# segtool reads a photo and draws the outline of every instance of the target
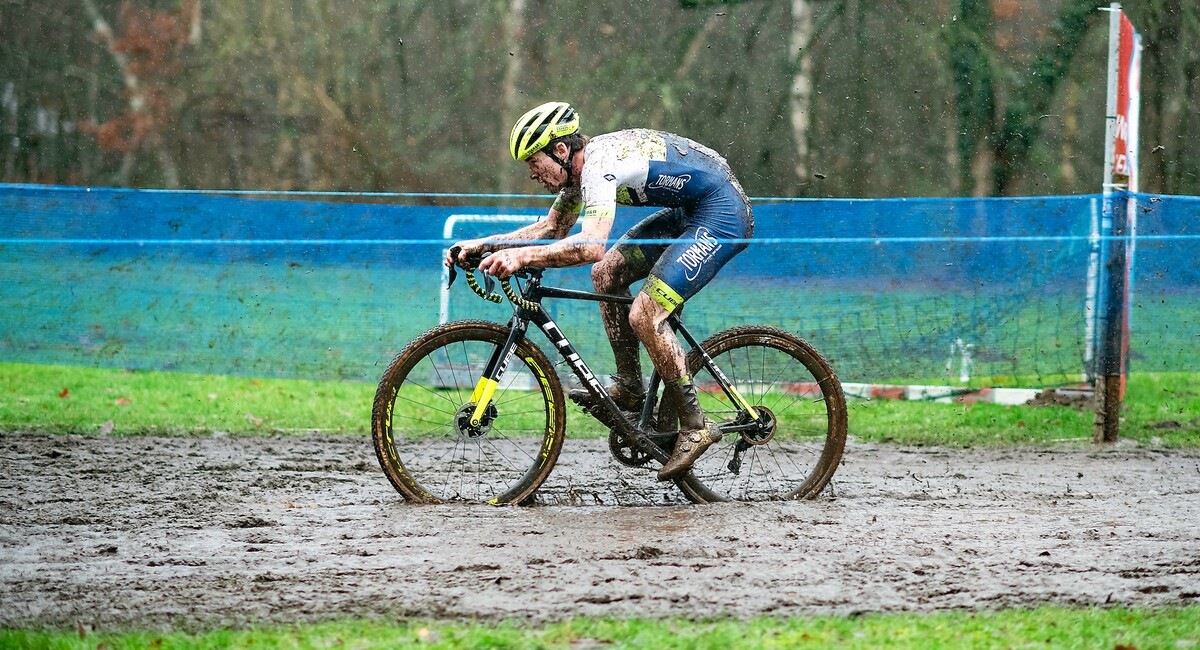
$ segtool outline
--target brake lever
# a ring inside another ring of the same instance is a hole
[[[451,287],[455,281],[457,276],[457,259],[458,255],[461,250],[460,246],[455,245],[450,248],[448,252],[451,262],[449,266],[447,288]]]

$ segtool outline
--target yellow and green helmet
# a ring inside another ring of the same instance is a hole
[[[547,145],[553,139],[574,133],[579,130],[579,116],[567,102],[547,102],[523,114],[513,127],[510,137],[509,151],[515,160],[524,161]]]

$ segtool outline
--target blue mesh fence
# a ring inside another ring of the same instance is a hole
[[[460,281],[443,304],[441,254],[450,241],[507,230],[517,224],[495,218],[535,219],[546,207],[457,207],[332,202],[319,197],[257,197],[177,192],[114,190],[0,185],[0,294],[6,311],[0,326],[0,361],[244,375],[373,381],[404,344],[445,317],[506,321],[512,310],[477,299]],[[780,326],[807,338],[831,359],[843,380],[1038,386],[1078,381],[1085,370],[1090,253],[1098,244],[1091,228],[1102,201],[1098,195],[1004,199],[936,199],[756,201],[756,239],[685,309],[688,325],[700,335],[749,322]],[[1200,198],[1139,195],[1135,261],[1131,371],[1195,371],[1200,367]],[[612,363],[594,304],[554,301],[549,310],[598,372],[608,372]],[[548,271],[547,282],[578,289],[591,286],[586,268]],[[649,210],[621,210],[614,233],[621,233]]]

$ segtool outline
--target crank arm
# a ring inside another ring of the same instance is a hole
[[[660,447],[644,432],[640,429],[632,426],[625,422],[621,428],[622,432],[633,444],[638,449],[653,458],[661,464],[665,464],[670,459],[670,453],[664,450]]]

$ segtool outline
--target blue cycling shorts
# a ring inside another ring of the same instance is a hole
[[[651,266],[642,290],[670,313],[706,286],[720,269],[748,245],[744,240],[752,237],[754,229],[752,211],[748,200],[738,187],[731,183],[707,195],[694,205],[663,209],[640,221],[619,240],[615,247],[624,257],[627,264]],[[636,240],[674,240],[670,243],[635,243]]]

